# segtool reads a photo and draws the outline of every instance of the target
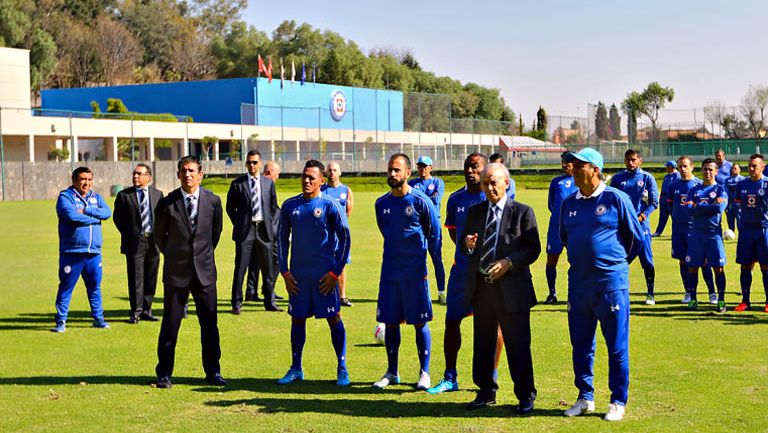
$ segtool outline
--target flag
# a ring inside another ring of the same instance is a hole
[[[263,61],[262,57],[259,54],[258,57],[258,76],[260,77],[262,72],[264,72],[265,76],[267,75],[266,68]]]
[[[301,76],[301,84],[302,86],[305,84],[306,78],[306,74],[305,65],[306,64],[302,63]]]
[[[281,57],[280,64],[281,71],[280,78],[280,85],[282,89],[284,86],[285,70],[282,59]]]
[[[292,60],[291,65],[291,81],[292,87],[295,83],[295,78],[296,72],[294,60]]]
[[[312,69],[312,80],[314,84],[316,81],[316,63],[313,62]]]
[[[271,83],[272,79],[272,60],[270,56],[267,68],[266,74],[268,78],[268,82]]]

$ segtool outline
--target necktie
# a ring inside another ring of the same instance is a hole
[[[194,196],[187,196],[187,210],[191,226],[193,230],[196,228],[197,206],[197,204]]]
[[[485,228],[483,245],[482,246],[480,259],[481,269],[483,271],[494,261],[497,233],[498,219],[497,215],[498,209],[496,206],[491,204],[489,208],[489,213]]]
[[[251,177],[250,182],[251,180],[251,192],[252,214],[252,220],[256,220],[260,213],[260,203],[259,196],[258,179]]]
[[[152,231],[151,224],[151,215],[149,207],[149,203],[148,194],[144,189],[138,189],[138,193],[140,212],[141,225],[143,233],[149,233]]]

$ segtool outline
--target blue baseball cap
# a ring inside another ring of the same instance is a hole
[[[425,155],[421,155],[418,159],[417,161],[417,165],[419,164],[423,164],[428,166],[432,166],[433,164],[433,162],[430,156]]]
[[[676,161],[672,160],[670,160],[665,163],[666,168],[667,167],[677,168],[677,164]]]
[[[602,155],[596,150],[588,147],[584,148],[578,152],[569,152],[565,155],[563,159],[567,162],[572,162],[575,160],[579,160],[584,162],[589,163],[599,168],[602,173],[604,160]]]

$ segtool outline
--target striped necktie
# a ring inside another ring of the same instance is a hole
[[[260,213],[260,207],[259,190],[258,179],[252,177],[250,178],[251,186],[251,193],[252,215],[252,220],[256,221]]]
[[[187,206],[186,206],[189,218],[190,224],[194,231],[196,227],[197,207],[197,203],[195,197],[191,195],[187,197]]]
[[[481,251],[480,262],[482,272],[494,261],[497,236],[498,216],[497,217],[498,209],[494,204],[489,204],[489,212],[485,226],[484,239]]]
[[[149,233],[152,231],[151,222],[151,214],[149,206],[149,200],[147,191],[143,189],[138,189],[139,206],[142,231],[144,233]]]

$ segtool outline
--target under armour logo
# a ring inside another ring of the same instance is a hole
[[[429,316],[429,314],[427,313],[421,313],[420,316],[420,318],[428,318]]]
[[[612,312],[616,312],[620,310],[620,306],[621,305],[618,304],[610,306],[610,311]]]
[[[465,211],[465,207],[458,207],[457,210],[457,212],[463,212]]]
[[[385,209],[383,209],[382,213],[385,214],[389,214],[391,213],[391,209],[387,208]]]
[[[295,209],[292,211],[292,215],[299,215],[300,213],[299,209]]]
[[[578,211],[569,211],[569,217],[571,217],[576,216],[577,212]]]
[[[327,307],[327,312],[335,312],[335,307]]]

